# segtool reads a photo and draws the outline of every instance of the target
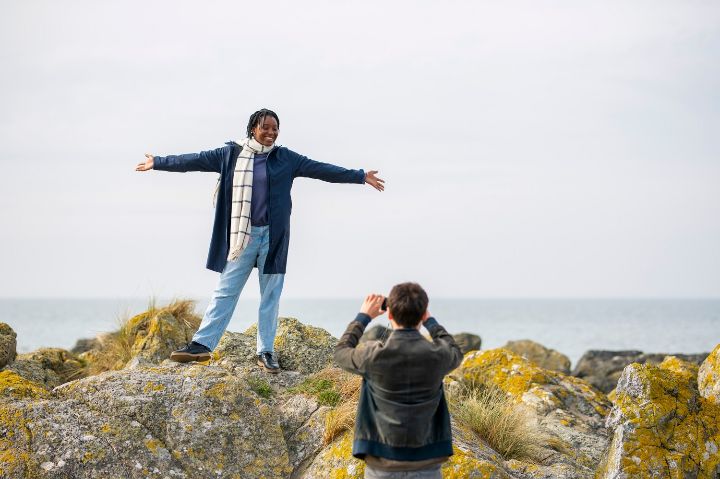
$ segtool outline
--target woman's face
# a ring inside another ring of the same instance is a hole
[[[272,146],[279,134],[279,127],[275,118],[267,114],[262,120],[262,124],[257,125],[252,131],[254,139],[265,146]]]

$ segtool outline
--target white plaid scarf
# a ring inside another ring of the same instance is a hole
[[[251,225],[251,207],[254,157],[256,153],[267,153],[275,146],[266,147],[253,138],[246,138],[239,143],[243,147],[238,157],[233,176],[233,185],[230,230],[230,250],[227,260],[232,261],[237,260],[249,242]]]

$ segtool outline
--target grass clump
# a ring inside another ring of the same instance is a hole
[[[164,307],[157,307],[155,299],[151,298],[148,305],[148,310],[130,318],[120,318],[117,331],[104,334],[99,337],[99,347],[82,354],[87,360],[89,373],[93,375],[106,371],[122,369],[137,351],[132,350],[137,341],[150,333],[163,335],[171,332],[153,330],[153,320],[163,315],[173,316],[178,329],[172,334],[179,337],[166,338],[170,341],[175,342],[177,347],[182,346],[182,342],[190,341],[193,332],[198,329],[201,319],[194,311],[194,301],[188,300],[176,300]]]
[[[248,377],[247,381],[252,391],[256,393],[259,396],[265,399],[269,399],[274,393],[274,392],[271,386],[266,380],[259,378],[252,377]]]
[[[563,450],[563,445],[558,438],[543,431],[539,427],[533,415],[526,406],[516,403],[502,390],[496,387],[481,384],[457,385],[447,390],[447,401],[452,416],[457,424],[473,432],[507,460],[514,459],[524,461],[539,462],[547,457],[548,449]]]

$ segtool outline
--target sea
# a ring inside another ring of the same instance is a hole
[[[584,352],[591,349],[614,350],[636,350],[655,353],[698,353],[711,351],[720,341],[720,299],[432,299],[430,311],[451,333],[468,332],[480,335],[483,349],[500,347],[510,340],[530,339],[568,355],[574,365]],[[150,302],[142,298],[109,299],[0,299],[0,322],[8,323],[17,333],[17,348],[20,353],[29,352],[41,347],[72,348],[77,340],[117,329],[122,320],[146,310]],[[361,301],[357,299],[282,299],[279,315],[297,318],[307,324],[324,328],[337,338],[359,310]],[[257,320],[258,299],[243,299],[239,303],[227,330],[241,332]],[[201,315],[209,302],[207,298],[196,300],[196,311]],[[388,320],[382,315],[372,323],[388,326]],[[155,303],[160,306],[167,302],[156,298]]]

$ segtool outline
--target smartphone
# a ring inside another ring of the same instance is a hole
[[[383,301],[380,309],[383,311],[386,311],[387,309],[387,297],[385,297]]]

